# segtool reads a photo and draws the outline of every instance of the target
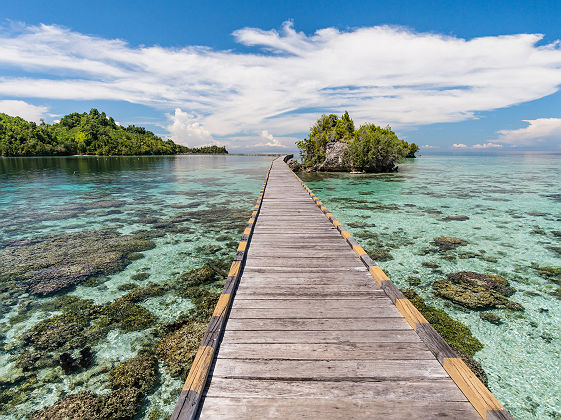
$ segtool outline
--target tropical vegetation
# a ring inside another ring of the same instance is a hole
[[[322,115],[312,127],[309,136],[297,143],[304,168],[321,170],[322,165],[328,157],[329,150],[336,150],[341,156],[342,166],[358,171],[371,172],[383,172],[395,170],[395,163],[407,157],[414,157],[419,147],[414,143],[409,143],[400,138],[392,131],[390,125],[384,128],[368,123],[363,125],[356,129],[353,121],[347,111],[339,118],[336,114]],[[330,147],[338,143],[340,147]]]
[[[58,122],[53,124],[48,124],[43,121],[39,124],[27,121],[20,117],[13,117],[6,114],[0,113],[0,156],[56,156],[81,154],[90,155],[154,155],[188,153],[228,153],[224,147],[214,146],[208,146],[196,148],[189,148],[175,143],[170,139],[164,140],[142,127],[131,125],[124,127],[120,125],[111,117],[95,109],[91,109],[89,113],[72,113],[65,116]]]

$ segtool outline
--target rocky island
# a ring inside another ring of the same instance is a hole
[[[392,172],[397,170],[396,163],[405,158],[414,158],[418,149],[417,145],[398,138],[389,126],[382,128],[368,122],[355,130],[354,122],[346,111],[340,119],[336,114],[322,115],[311,129],[308,137],[296,143],[300,151],[301,163],[294,161],[289,162],[293,170],[340,172]]]

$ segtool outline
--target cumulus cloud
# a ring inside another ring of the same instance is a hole
[[[490,143],[482,144],[476,144],[472,146],[471,147],[471,148],[476,149],[480,149],[497,148],[501,148],[503,147],[502,144],[492,143],[488,142]]]
[[[187,113],[176,107],[174,115],[167,115],[171,121],[167,128],[172,139],[176,142],[183,145],[191,147],[214,144],[215,142],[210,132],[203,127],[200,123],[196,121],[196,117]]]
[[[39,122],[42,117],[43,119],[47,111],[47,107],[43,106],[37,106],[33,105],[21,100],[0,100],[0,112],[7,114],[11,116],[18,116],[25,119],[30,121]]]
[[[425,149],[436,149],[440,147],[438,146],[430,145],[426,144],[428,145],[424,145],[420,146],[420,148]]]
[[[259,143],[255,144],[255,146],[262,147],[262,146],[266,146],[272,148],[288,148],[287,144],[283,144],[276,138],[270,133],[266,130],[262,130],[261,135],[262,138],[266,140],[266,142],[264,143]]]
[[[539,46],[542,34],[523,34],[466,39],[387,26],[366,27],[343,31],[333,28],[321,29],[312,34],[297,32],[289,21],[279,31],[243,27],[232,35],[240,44],[251,48],[251,52],[219,51],[203,47],[166,48],[158,46],[133,47],[123,40],[112,40],[81,34],[56,25],[23,26],[19,29],[5,29],[0,35],[0,65],[21,71],[19,77],[0,76],[0,96],[87,100],[119,100],[148,105],[164,111],[177,108],[189,116],[185,119],[176,112],[170,130],[171,134],[194,144],[220,137],[252,136],[258,138],[263,129],[276,134],[278,139],[305,132],[322,112],[341,112],[348,110],[357,123],[371,121],[396,127],[458,121],[476,117],[478,112],[502,108],[543,97],[556,92],[561,84],[561,50],[558,42]]]
[[[546,142],[561,143],[561,118],[541,118],[533,120],[522,120],[529,125],[520,129],[506,130],[502,130],[498,131],[498,138],[489,141],[496,143],[501,143],[516,146],[530,146]]]
[[[454,148],[461,149],[465,149],[470,148],[465,144],[461,143],[457,144],[455,143],[451,146]]]

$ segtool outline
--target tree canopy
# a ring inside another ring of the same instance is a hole
[[[414,143],[410,144],[396,135],[388,125],[385,129],[370,123],[360,126],[356,131],[354,123],[346,111],[340,119],[336,114],[322,115],[311,128],[309,136],[297,143],[300,153],[302,164],[305,168],[314,168],[326,161],[326,153],[329,143],[343,142],[349,146],[344,148],[346,155],[341,158],[348,163],[349,167],[355,170],[370,172],[384,172],[394,170],[395,163],[406,157],[414,157],[419,147]]]
[[[52,124],[28,122],[22,118],[0,113],[0,156],[34,156],[87,154],[88,155],[154,155],[188,153],[227,153],[225,147],[213,146],[208,146],[196,148],[189,148],[175,143],[171,140],[164,140],[144,128],[131,125],[123,127],[116,123],[113,118],[95,109],[91,109],[89,113],[72,113],[65,116],[57,123]]]

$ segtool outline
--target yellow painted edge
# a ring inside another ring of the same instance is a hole
[[[389,279],[383,271],[379,266],[369,266],[369,271],[372,277],[375,279],[379,286],[381,286],[382,282],[385,281],[389,281]]]
[[[183,391],[194,391],[201,394],[203,388],[206,381],[206,377],[209,371],[209,367],[212,362],[214,350],[211,346],[200,346],[198,350],[184,385]]]
[[[249,227],[245,229],[243,233],[245,235],[249,235],[251,232],[251,227],[250,229]]]
[[[487,416],[487,411],[505,409],[501,404],[460,358],[445,358],[443,362],[443,367],[480,415],[485,419]]]
[[[352,248],[359,257],[366,254],[366,252],[361,246],[357,244],[358,245],[353,245]]]
[[[230,270],[228,274],[228,277],[230,277],[238,275],[241,267],[241,261],[233,261]]]
[[[323,212],[327,211],[327,208],[326,207],[322,205],[320,208],[321,211]]]
[[[324,216],[328,217],[328,218],[333,216],[332,213],[328,212],[324,214],[326,215]]]
[[[248,224],[253,224],[255,222],[255,218],[251,217],[248,221]]]
[[[237,249],[237,251],[245,251],[247,247],[247,243],[249,243],[246,241],[240,241],[239,245]]]
[[[347,231],[342,231],[340,232],[342,237],[346,239],[347,238],[351,237],[351,234]]]
[[[336,227],[339,226],[343,225],[339,222],[340,221],[335,220],[331,223]]]
[[[213,316],[219,317],[225,314],[229,304],[230,300],[230,294],[223,294],[225,293],[221,294],[213,312]]]
[[[413,329],[416,330],[417,323],[424,323],[428,324],[428,321],[424,317],[413,305],[407,298],[396,299],[395,305],[397,309]]]

